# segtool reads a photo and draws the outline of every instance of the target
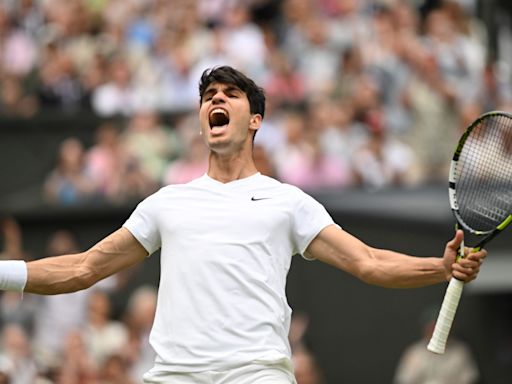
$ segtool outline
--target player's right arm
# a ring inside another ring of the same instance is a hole
[[[32,293],[51,295],[72,292],[88,288],[97,282],[145,259],[148,253],[145,249],[127,229],[123,227],[108,236],[86,251],[81,253],[45,258],[27,263],[27,280],[24,291]]]

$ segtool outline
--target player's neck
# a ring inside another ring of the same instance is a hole
[[[240,154],[222,155],[211,151],[209,159],[208,176],[222,183],[226,183],[251,176],[257,173],[257,169],[251,156],[244,156]]]

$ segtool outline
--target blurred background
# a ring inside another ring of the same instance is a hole
[[[267,90],[267,115],[255,141],[254,156],[260,172],[301,187],[320,200],[340,225],[369,244],[419,255],[440,255],[454,228],[447,197],[447,171],[456,141],[467,124],[483,112],[498,109],[512,112],[512,3],[502,0],[401,1],[397,0],[0,0],[0,258],[26,260],[84,250],[122,225],[138,202],[164,185],[186,182],[206,172],[207,151],[198,134],[198,79],[204,69],[227,63],[245,72]],[[489,256],[478,280],[470,284],[464,294],[447,354],[440,358],[425,352],[424,344],[446,287],[441,286],[405,291],[369,287],[334,269],[296,257],[289,272],[288,298],[295,311],[290,335],[299,384],[380,383],[511,383],[512,377],[512,288],[511,235],[506,233],[492,243]],[[0,383],[138,383],[154,357],[147,341],[159,276],[158,254],[143,264],[84,292],[48,297],[3,293],[0,298]]]

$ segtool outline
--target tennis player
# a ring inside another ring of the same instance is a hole
[[[285,282],[293,254],[298,254],[327,263],[351,274],[365,282],[385,287],[411,288],[446,282],[452,276],[467,282],[476,278],[486,251],[469,252],[466,258],[456,263],[455,259],[463,234],[459,230],[446,246],[443,257],[415,257],[368,246],[336,225],[322,205],[297,188],[262,175],[256,169],[252,155],[253,139],[261,125],[265,110],[265,93],[252,80],[233,68],[224,66],[205,71],[200,80],[200,131],[210,151],[208,171],[205,175],[187,184],[166,186],[140,203],[122,227],[83,253],[41,259],[27,263],[13,260],[0,262],[0,289],[44,294],[57,294],[84,289],[109,276],[141,261],[161,248],[161,272],[157,309],[150,341],[157,355],[154,367],[144,375],[144,383],[234,383],[238,384],[295,383],[288,339],[291,311],[285,296]]]

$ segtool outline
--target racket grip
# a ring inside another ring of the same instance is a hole
[[[445,351],[445,347],[461,296],[465,282],[452,278],[451,278],[443,300],[443,302],[438,316],[432,337],[427,347],[429,351],[439,354],[443,354]]]

